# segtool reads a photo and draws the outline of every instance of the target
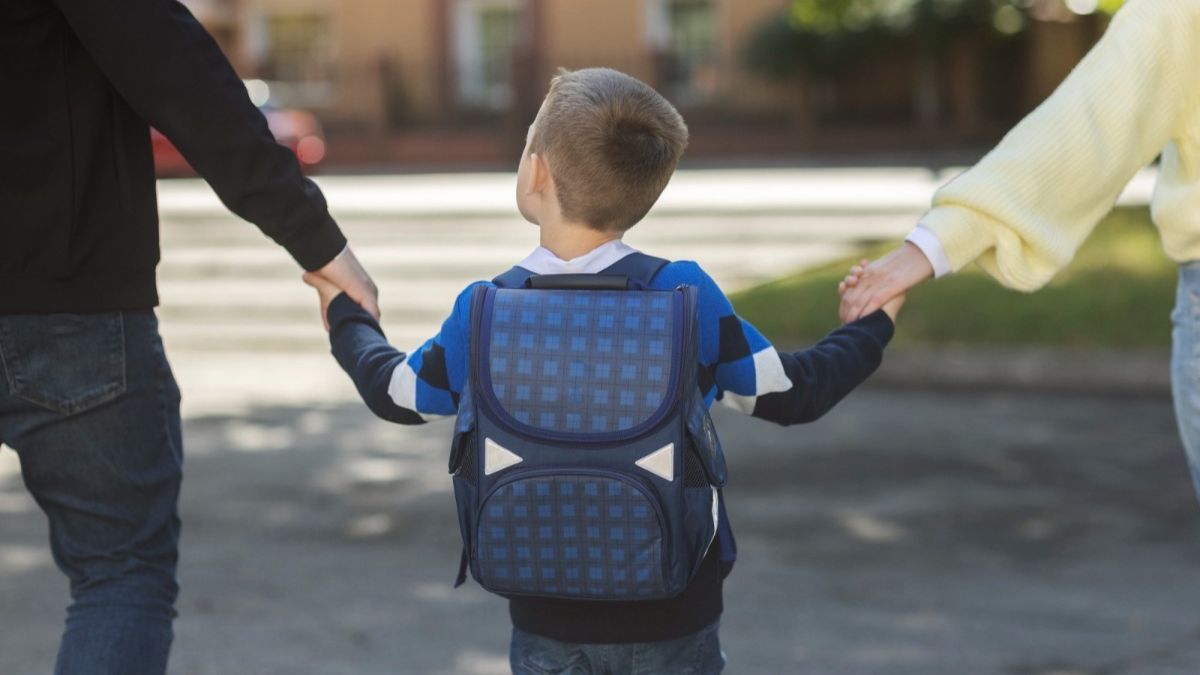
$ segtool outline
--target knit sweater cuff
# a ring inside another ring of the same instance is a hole
[[[355,322],[364,323],[382,334],[382,329],[374,318],[344,292],[336,296],[331,302],[327,310],[326,318],[329,325],[329,336],[331,343],[335,342],[340,328],[347,323]]]
[[[929,211],[920,222],[920,226],[925,228],[934,234],[942,246],[953,270],[958,271],[978,258],[996,243],[993,231],[984,221],[987,217],[962,207],[944,204]]]

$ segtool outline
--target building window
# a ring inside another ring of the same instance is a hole
[[[332,27],[328,16],[317,11],[291,14],[278,14],[267,16],[265,23],[266,57],[262,73],[268,79],[297,83],[312,83],[330,80],[332,68]]]
[[[463,105],[491,110],[504,110],[513,104],[513,72],[514,51],[519,43],[523,4],[520,0],[459,0],[455,15],[455,46],[458,99]]]
[[[647,39],[660,60],[660,82],[671,98],[681,104],[695,103],[715,94],[715,12],[713,0],[649,0],[647,7]]]

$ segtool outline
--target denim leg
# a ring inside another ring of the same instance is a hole
[[[724,669],[725,657],[719,643],[719,623],[715,623],[693,634],[679,639],[656,642],[627,644],[574,644],[561,642],[514,629],[510,654],[510,661],[514,675],[718,675]]]
[[[525,632],[514,628],[510,648],[510,663],[513,675],[603,675],[607,672],[602,662],[593,662],[593,657],[598,656],[595,646],[566,643]]]
[[[1172,389],[1177,422],[1197,495],[1200,496],[1200,262],[1181,265],[1175,308],[1172,314],[1173,327],[1172,344]]]
[[[725,657],[719,643],[719,621],[687,637],[672,640],[632,645],[632,665],[629,675],[718,675],[724,669]]]
[[[178,590],[175,575],[180,527],[177,512],[182,463],[178,389],[166,361],[152,311],[86,315],[0,316],[0,349],[9,394],[0,397],[0,439],[19,454],[25,484],[49,520],[51,548],[57,565],[70,579],[71,600],[55,672],[64,675],[159,675],[165,672],[173,633],[174,603]]]

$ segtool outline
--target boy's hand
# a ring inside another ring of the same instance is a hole
[[[839,295],[844,297],[847,291],[856,288],[870,263],[869,259],[862,259],[859,264],[851,268],[848,274],[839,284],[838,289]],[[901,294],[882,304],[881,309],[895,322],[899,312],[906,299],[906,294]]]
[[[327,313],[330,303],[339,295],[344,291],[323,276],[316,273],[308,272],[302,275],[303,282],[316,290],[319,296],[320,310],[321,317],[326,331],[330,329]]]
[[[368,273],[362,266],[348,244],[345,249],[333,260],[320,269],[316,270],[314,274],[335,285],[377,320],[381,315],[378,303],[378,289]]]

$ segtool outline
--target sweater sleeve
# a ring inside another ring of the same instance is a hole
[[[1152,161],[1183,126],[1184,115],[1200,96],[1193,76],[1200,59],[1200,4],[1195,0],[1131,0],[1114,18],[1106,34],[1060,86],[1043,104],[1017,125],[982,161],[937,192],[932,209],[920,223],[938,237],[955,271],[974,260],[1005,285],[1022,290],[1035,290],[1066,266],[1100,219],[1113,207],[1123,188],[1137,171]]]
[[[307,270],[319,269],[343,251],[347,242],[328,212],[324,198],[315,183],[303,176],[294,153],[276,142],[261,112],[252,104],[244,86],[212,38],[186,8],[176,0],[53,0],[82,44],[118,92],[139,115],[170,139],[230,210],[254,224],[285,249]]]
[[[822,416],[873,373],[881,363],[883,350],[892,337],[894,326],[887,314],[880,311],[837,329],[810,348],[794,352],[777,351],[756,327],[737,315],[728,299],[713,280],[695,263],[681,263],[687,266],[687,282],[698,286],[700,309],[699,345],[700,351],[700,387],[705,390],[708,402],[715,398],[735,409],[758,418],[784,425],[811,422]]]
[[[458,296],[450,316],[444,322],[438,334],[410,353],[399,351],[389,343],[376,320],[344,294],[338,295],[328,309],[331,347],[336,360],[351,378],[364,402],[380,418],[400,424],[419,424],[456,413],[461,392],[465,386],[469,346],[469,312],[471,295],[476,284],[472,284]]]

